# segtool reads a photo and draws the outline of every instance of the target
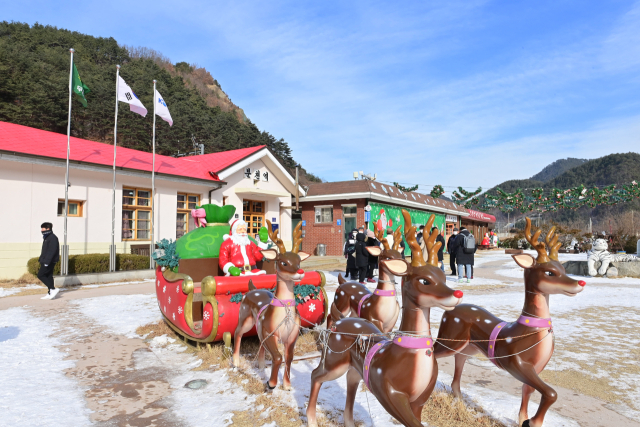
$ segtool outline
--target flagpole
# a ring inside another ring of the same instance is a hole
[[[116,96],[115,109],[114,132],[114,147],[113,170],[112,206],[112,227],[111,234],[110,257],[110,271],[116,271],[116,257],[115,234],[115,210],[116,188],[116,161],[117,139],[117,130],[118,108],[119,82],[119,75],[120,65],[116,65],[117,70],[116,77]]]
[[[68,263],[69,251],[67,234],[68,204],[69,169],[70,145],[70,132],[71,122],[72,100],[72,87],[73,65],[73,56],[75,51],[72,47],[70,50],[70,65],[69,88],[69,101],[68,116],[67,139],[66,173],[65,176],[65,197],[64,220],[64,241],[62,251],[61,275],[68,275]]]
[[[152,195],[151,226],[150,260],[150,268],[154,268],[154,262],[152,256],[154,249],[154,233],[155,223],[154,219],[155,199],[155,142],[156,120],[156,85],[157,81],[153,79],[153,134],[153,140],[152,145],[153,145],[152,174]]]

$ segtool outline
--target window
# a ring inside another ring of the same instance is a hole
[[[357,214],[357,206],[343,206],[343,213],[346,215]]]
[[[144,189],[123,188],[122,232],[122,240],[149,240],[151,236],[151,213],[152,195],[150,190]]]
[[[316,206],[315,209],[315,223],[333,223],[333,206]]]
[[[259,230],[265,223],[264,219],[265,207],[265,202],[259,201],[243,200],[243,218],[247,225],[247,233],[257,239],[259,238]]]
[[[177,210],[176,233],[176,238],[180,238],[189,231],[190,225],[190,211],[198,206],[200,201],[200,196],[191,194],[178,193],[177,198]]]
[[[67,217],[83,217],[83,201],[69,200],[68,202],[68,206]],[[57,209],[57,216],[64,216],[65,200],[63,199],[59,199]]]

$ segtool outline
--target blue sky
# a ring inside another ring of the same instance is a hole
[[[640,135],[640,1],[420,1],[416,2],[336,1],[307,2],[303,1],[233,2],[201,1],[1,1],[0,19],[53,25],[97,36],[112,36],[122,44],[153,48],[177,62],[184,61],[206,67],[232,99],[259,128],[289,142],[295,158],[307,169],[329,181],[352,179],[353,170],[377,174],[379,181],[421,184],[420,191],[428,192],[434,184],[470,188],[489,187],[508,179],[531,177],[549,163],[564,157],[594,158],[617,152],[639,151]]]

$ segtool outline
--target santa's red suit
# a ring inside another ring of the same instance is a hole
[[[219,266],[227,276],[230,275],[229,268],[236,266],[241,269],[243,275],[255,275],[266,274],[265,270],[258,270],[256,267],[257,262],[263,259],[263,255],[260,248],[252,241],[247,238],[248,243],[243,245],[235,243],[233,238],[225,235],[225,241],[220,245],[219,262]],[[236,235],[236,228],[239,223],[244,223],[244,221],[240,220],[233,223],[231,229],[232,235]]]

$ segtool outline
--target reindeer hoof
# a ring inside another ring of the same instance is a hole
[[[284,391],[292,391],[292,389],[291,385],[285,386],[284,384],[283,387],[282,387]]]
[[[271,387],[268,380],[266,383],[266,387],[265,391],[268,392],[274,391],[273,390],[277,387],[275,386]]]
[[[521,427],[530,427],[530,424],[528,419],[523,422]]]

